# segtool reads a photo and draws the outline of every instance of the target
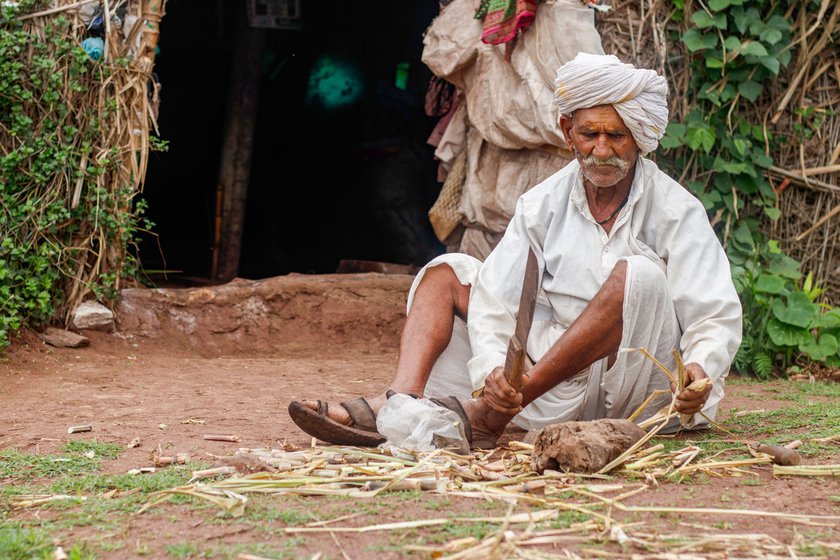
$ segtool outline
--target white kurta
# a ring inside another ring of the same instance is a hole
[[[541,291],[527,348],[530,359],[537,361],[564,332],[597,293],[619,259],[637,257],[628,261],[629,280],[625,293],[625,328],[621,345],[643,342],[664,363],[673,364],[667,344],[678,346],[685,363],[698,362],[715,384],[703,412],[713,418],[723,393],[723,381],[741,341],[742,310],[731,279],[728,261],[700,202],[649,160],[639,157],[628,202],[620,212],[609,234],[595,222],[588,207],[579,165],[576,160],[521,196],[505,235],[483,264],[465,255],[442,255],[426,266],[449,263],[463,284],[472,284],[468,320],[468,346],[462,324],[457,323],[451,343],[432,373],[426,393],[457,393],[481,387],[490,371],[504,364],[507,345],[515,324],[528,246],[536,253],[542,278]],[[620,353],[615,365],[607,371],[605,359],[565,381],[526,407],[514,422],[528,429],[559,421],[629,415],[652,389],[667,387],[667,381],[640,353]],[[651,275],[635,274],[632,262],[639,263],[653,262],[664,274],[666,285],[660,288],[674,306],[650,305],[632,299],[633,293],[646,294],[644,284]],[[422,276],[421,270],[410,293],[409,304]]]

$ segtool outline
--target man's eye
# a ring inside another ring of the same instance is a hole
[[[624,137],[624,134],[622,133],[610,133],[609,136],[613,139],[620,139]]]

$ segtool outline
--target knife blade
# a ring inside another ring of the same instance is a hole
[[[515,330],[508,343],[504,368],[505,377],[515,390],[520,390],[527,352],[527,341],[533,320],[535,305],[540,284],[538,263],[533,249],[529,248],[519,305],[515,319]],[[483,387],[473,392],[472,396],[477,398],[483,394]]]

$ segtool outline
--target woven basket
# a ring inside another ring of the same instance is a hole
[[[462,223],[462,215],[459,208],[466,176],[466,152],[464,151],[457,157],[448,173],[438,198],[428,213],[430,221],[436,235],[441,242],[447,244],[449,238],[457,234]]]

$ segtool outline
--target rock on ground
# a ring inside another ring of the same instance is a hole
[[[543,428],[536,434],[532,459],[532,469],[541,473],[546,469],[591,473],[598,471],[618,457],[647,433],[630,420],[602,419],[591,421],[577,421],[555,424]]]
[[[110,330],[114,324],[114,315],[111,310],[95,301],[85,301],[78,306],[74,311],[72,321],[75,328],[81,330],[89,329],[96,330]]]
[[[78,348],[90,345],[90,339],[84,336],[63,329],[51,328],[47,328],[45,331],[38,333],[38,337],[47,344],[55,347],[64,348]]]

